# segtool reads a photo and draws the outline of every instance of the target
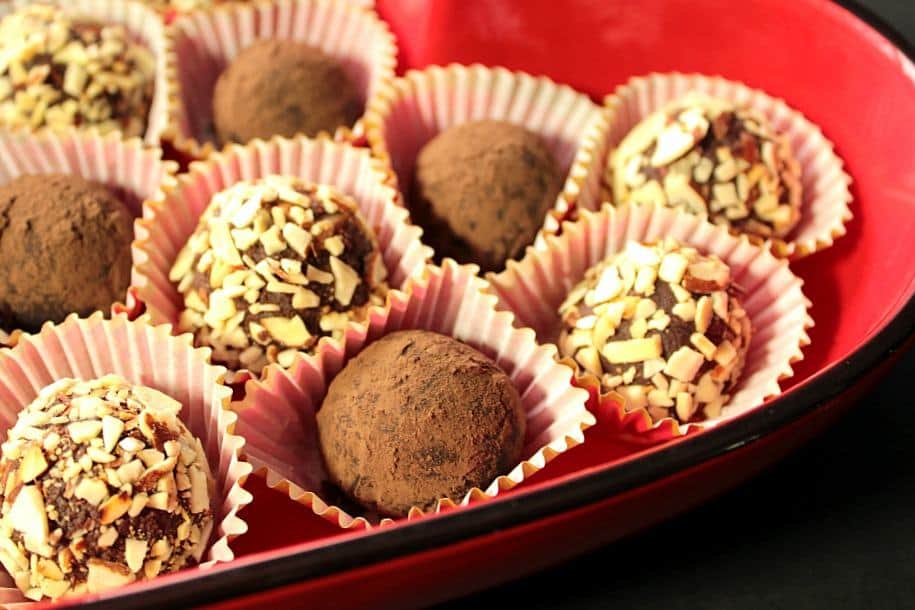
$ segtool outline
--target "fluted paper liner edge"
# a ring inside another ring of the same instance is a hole
[[[41,389],[58,379],[66,377],[92,379],[108,374],[117,374],[134,383],[150,386],[163,392],[182,403],[181,419],[206,448],[207,456],[218,490],[211,502],[215,517],[214,532],[200,569],[235,559],[229,543],[247,530],[247,524],[238,515],[239,511],[252,501],[252,496],[242,487],[252,467],[241,458],[245,439],[235,433],[237,416],[229,407],[232,395],[231,388],[223,384],[226,369],[208,364],[210,350],[192,347],[190,335],[173,336],[168,326],[154,326],[130,321],[123,314],[106,321],[100,312],[85,319],[72,315],[60,324],[45,324],[38,334],[22,334],[16,347],[0,350],[0,390],[5,397],[0,406],[0,427],[4,434],[15,421],[19,411],[35,398]],[[0,588],[0,603],[26,602],[17,588]]]
[[[461,266],[446,258],[442,267],[428,266],[423,277],[411,281],[404,291],[395,293],[392,308],[373,318],[368,328],[351,329],[342,348],[328,349],[314,356],[301,356],[289,371],[270,365],[261,380],[248,381],[245,399],[232,405],[239,413],[239,433],[246,437],[246,455],[256,471],[265,476],[267,485],[287,494],[291,499],[307,506],[316,514],[342,528],[369,527],[380,520],[351,515],[342,508],[325,501],[317,487],[325,480],[314,428],[314,416],[333,376],[366,344],[392,331],[409,328],[425,328],[458,338],[493,358],[509,375],[519,390],[528,418],[528,432],[523,453],[527,457],[505,475],[499,477],[484,490],[476,488],[466,493],[459,502],[440,499],[434,513],[493,497],[512,488],[541,469],[557,455],[585,441],[583,431],[595,423],[593,415],[586,409],[587,392],[573,385],[573,370],[555,361],[555,347],[538,345],[531,331],[513,328],[509,314],[495,312],[493,297],[482,292],[484,282],[476,276],[476,266]],[[415,507],[406,518],[417,518],[424,513]],[[382,525],[392,520],[380,519]]]

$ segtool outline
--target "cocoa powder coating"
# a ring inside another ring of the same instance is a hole
[[[363,111],[358,91],[335,60],[312,46],[288,40],[268,39],[256,42],[240,53],[218,79],[213,98],[214,126],[218,137],[224,143],[235,142],[244,143],[256,138],[268,139],[273,136],[291,137],[298,134],[314,136],[323,131],[332,133],[340,126],[352,126]]]
[[[126,206],[107,188],[75,176],[54,174],[20,177],[0,187],[0,327],[36,332],[45,321],[59,322],[72,312],[87,315],[97,310],[107,310],[113,302],[124,297],[130,278],[131,262],[130,245],[133,238],[132,216]]]
[[[412,330],[392,333],[375,342],[350,361],[331,384],[317,418],[320,445],[331,481],[362,506],[387,516],[405,516],[412,506],[433,510],[437,500],[448,497],[458,502],[471,488],[488,486],[496,477],[506,474],[520,461],[527,423],[519,394],[506,374],[486,356],[452,338],[427,331]]]
[[[546,145],[538,135],[519,126],[503,121],[485,120],[464,124],[444,131],[423,147],[417,158],[411,199],[411,211],[415,219],[425,230],[424,240],[435,249],[437,258],[451,257],[462,263],[476,263],[485,271],[501,271],[507,259],[519,258],[531,243],[560,192],[563,179],[561,171]]]

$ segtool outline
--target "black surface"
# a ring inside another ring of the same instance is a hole
[[[827,433],[768,472],[714,502],[646,532],[555,568],[486,592],[441,606],[440,610],[468,607],[494,601],[525,609],[556,608],[722,609],[727,608],[770,609],[821,608],[838,609],[915,608],[915,369],[915,353],[913,349],[867,399]],[[860,0],[899,31],[915,43],[915,0]]]
[[[768,472],[714,502],[653,529],[558,567],[487,592],[442,606],[441,610],[476,606],[491,599],[527,609],[556,608],[722,609],[727,608],[768,609],[820,608],[836,609],[915,608],[915,400],[911,399],[915,376],[915,354],[912,350],[867,400],[827,433]]]

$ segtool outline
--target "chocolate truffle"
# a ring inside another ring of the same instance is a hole
[[[562,324],[559,342],[560,353],[575,360],[584,370],[598,377],[603,390],[616,390],[627,400],[627,409],[646,408],[654,420],[672,416],[682,422],[718,416],[742,370],[751,335],[750,321],[740,302],[741,292],[731,280],[729,267],[717,257],[701,255],[697,250],[668,239],[648,246],[629,241],[624,251],[590,268],[559,309]]]
[[[61,321],[71,312],[87,315],[97,310],[107,310],[113,302],[124,298],[130,278],[131,262],[130,246],[133,238],[132,215],[124,203],[105,187],[74,176],[53,174],[21,177],[0,187],[0,291],[0,324],[8,330],[19,329],[36,332],[45,321]]]
[[[500,271],[507,260],[518,258],[533,241],[547,213],[554,205],[562,187],[563,175],[546,145],[539,136],[523,128],[504,121],[485,120],[460,125],[440,133],[423,147],[417,158],[411,198],[411,211],[415,219],[425,230],[424,240],[434,248],[438,259],[450,257],[462,263],[476,263],[484,271]]]
[[[370,306],[384,303],[386,272],[374,233],[364,221],[354,200],[328,186],[309,183],[292,177],[272,176],[256,181],[240,182],[215,195],[196,229],[177,258],[169,275],[183,297],[185,308],[179,319],[179,329],[194,333],[198,345],[212,346],[214,359],[234,369],[243,367],[258,373],[270,362],[290,366],[297,351],[313,351],[321,337],[341,338],[349,323],[363,321]]]
[[[350,361],[332,382],[317,416],[320,446],[331,481],[366,509],[390,516],[405,516],[413,506],[426,510],[434,509],[439,499],[449,498],[458,502],[471,488],[487,488],[499,475],[505,475],[520,462],[527,421],[518,392],[506,374],[486,356],[452,338],[427,331],[411,330],[392,333],[373,343]]]
[[[0,126],[13,127],[42,128],[93,127],[103,133],[119,131],[128,136],[141,136],[145,133],[154,90],[156,66],[154,57],[147,49],[133,42],[123,27],[99,23],[80,18],[72,18],[58,8],[49,6],[31,5],[11,13],[0,21],[0,119]]]
[[[256,138],[267,139],[273,136],[317,135],[321,132],[333,133],[338,127],[353,125],[364,110],[359,93],[338,62],[315,47],[289,40],[265,39],[256,42],[238,55],[218,78],[213,97],[213,115],[216,134],[223,143],[235,142],[244,143]]]
[[[750,109],[728,101],[690,94],[644,119],[625,137],[611,156],[610,167],[613,196],[617,205],[646,202],[681,208],[737,231],[763,238],[784,238],[799,221],[802,192],[800,169],[785,138],[777,134],[765,118]]]
[[[202,555],[213,526],[211,503],[213,483],[204,449],[177,417],[183,405],[156,390],[131,384],[119,377],[109,376],[90,381],[63,379],[47,387],[22,411],[3,444],[0,462],[0,561],[26,596],[33,600],[97,592],[196,563]]]

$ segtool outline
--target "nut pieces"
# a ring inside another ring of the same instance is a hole
[[[270,362],[289,367],[296,352],[313,350],[322,336],[341,338],[349,322],[363,320],[369,305],[382,303],[386,293],[385,270],[373,231],[367,226],[353,200],[330,187],[279,175],[251,182],[241,182],[214,196],[195,232],[179,254],[169,275],[184,298],[185,309],[179,319],[179,329],[194,332],[197,344],[212,346],[215,359],[233,368],[246,368],[258,373]]]
[[[715,256],[703,256],[695,250],[668,239],[653,245],[629,242],[623,252],[589,269],[584,278],[571,292],[559,310],[562,323],[559,345],[562,354],[573,358],[583,370],[598,377],[604,390],[615,390],[627,399],[627,409],[646,408],[654,420],[673,416],[683,422],[718,415],[741,372],[751,333],[750,322],[739,301],[739,291],[732,283],[728,266]]]
[[[213,481],[200,440],[194,438],[177,416],[182,405],[160,392],[131,384],[113,375],[91,381],[61,380],[43,389],[37,398],[21,413],[2,447],[0,462],[0,561],[27,597],[35,600],[85,592],[92,593],[182,567],[200,559],[214,523],[210,502]]]
[[[797,223],[800,217],[801,195],[800,166],[793,157],[787,141],[776,133],[764,118],[749,109],[725,101],[691,93],[646,118],[629,132],[612,154],[608,170],[616,205],[635,203],[656,203],[683,209],[739,231],[762,238],[785,237]]]
[[[102,134],[119,130],[127,136],[142,136],[145,132],[153,95],[156,68],[154,56],[146,49],[132,41],[123,27],[70,18],[60,9],[49,6],[29,5],[12,13],[0,21],[0,125],[36,129],[46,126],[57,129],[75,126],[97,128]]]

